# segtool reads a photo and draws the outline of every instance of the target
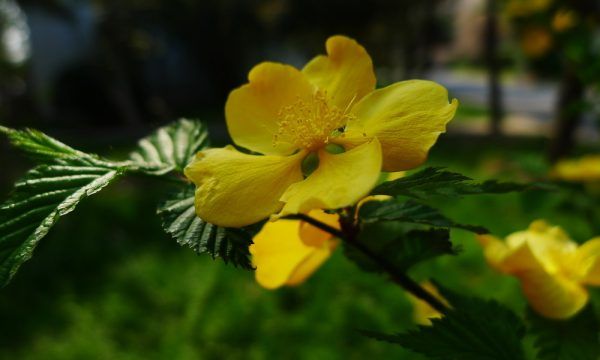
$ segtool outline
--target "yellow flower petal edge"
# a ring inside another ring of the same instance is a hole
[[[309,246],[321,246],[326,241],[333,237],[328,233],[306,222],[301,221],[299,232],[299,236],[304,243]],[[340,230],[339,216],[336,214],[331,214],[318,210],[309,212],[311,217],[335,229]]]
[[[286,157],[276,156],[258,156],[245,154],[230,148],[212,149],[199,152],[193,162],[185,168],[185,175],[196,184],[195,200],[196,212],[199,217],[208,222],[222,227],[240,227],[257,222],[280,210],[284,204],[278,200],[290,185],[303,179],[300,166],[303,154]]]
[[[253,238],[254,243],[250,246],[250,250],[256,270],[255,275],[257,282],[262,286],[268,289],[274,289],[286,285],[291,286],[301,284],[312,274],[328,259],[339,243],[339,240],[335,239],[329,234],[298,220],[278,220],[271,222],[267,222],[259,233]],[[330,220],[338,215],[327,214],[320,210],[312,210],[308,216],[322,220],[326,218]],[[319,236],[318,241],[306,237]],[[307,231],[306,227],[313,227],[312,231]]]
[[[426,302],[408,293],[408,297],[414,308],[413,315],[413,320],[418,324],[427,326],[431,326],[431,319],[437,318],[441,318],[443,315],[438,311],[433,308]],[[431,282],[427,281],[428,282],[420,283],[421,287],[431,294],[447,306],[449,306],[449,304],[441,295],[438,290]]]
[[[331,154],[323,150],[319,152],[319,166],[306,180],[291,185],[282,196],[280,200],[286,203],[277,217],[306,212],[316,208],[323,209],[334,209],[352,205],[368,194],[377,182],[380,175],[381,163],[381,147],[377,139],[372,140],[349,151],[339,154]]]
[[[433,82],[422,80],[411,80],[397,83],[375,91],[366,96],[353,107],[351,111],[353,118],[348,124],[341,142],[347,145],[354,146],[363,142],[365,138],[377,137],[382,146],[383,156],[383,170],[391,172],[411,169],[422,164],[427,158],[427,154],[441,133],[445,132],[446,125],[454,116],[458,103],[456,99],[449,103],[447,89]]]
[[[302,72],[315,86],[325,91],[332,103],[341,109],[347,109],[366,95],[375,89],[376,80],[372,61],[366,50],[354,40],[344,36],[338,35],[329,38],[326,43],[327,56],[323,55],[317,56],[303,68]]]
[[[565,319],[574,315],[582,309],[589,300],[589,295],[585,285],[598,285],[600,278],[600,238],[593,239],[579,247],[568,236],[560,227],[550,225],[544,221],[538,220],[533,222],[527,230],[514,233],[510,235],[503,241],[491,235],[481,235],[477,237],[484,250],[485,257],[490,265],[500,272],[515,276],[520,280],[523,291],[529,303],[534,310],[545,317],[556,319]]]
[[[282,116],[281,111],[284,107],[301,100],[308,102],[313,98],[313,87],[299,70],[291,66],[269,62],[264,62],[254,67],[250,72],[248,78],[248,83],[232,91],[227,100],[225,108],[226,120],[229,132],[233,140],[237,145],[262,154],[281,155],[288,155],[297,149],[294,144],[288,143],[284,138],[274,144],[274,138],[278,131]]]

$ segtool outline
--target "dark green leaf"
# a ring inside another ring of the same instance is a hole
[[[247,229],[231,229],[221,228],[205,222],[196,216],[194,205],[194,186],[189,186],[172,199],[167,201],[159,207],[158,213],[162,220],[164,230],[172,236],[180,245],[190,247],[198,253],[208,253],[214,258],[221,258],[227,263],[247,269],[252,269],[249,251],[249,246],[252,242],[253,232]]]
[[[533,185],[504,182],[500,182],[493,180],[486,181],[482,183],[475,183],[472,179],[461,174],[446,171],[441,168],[430,167],[411,175],[381,184],[374,189],[371,194],[376,195],[406,196],[421,199],[433,196],[458,197],[463,195],[482,194],[494,194],[528,190]]]
[[[489,232],[485,228],[478,226],[467,225],[456,223],[446,217],[436,209],[412,200],[407,201],[395,198],[383,201],[370,201],[365,203],[361,206],[359,214],[362,221],[369,223],[383,221],[395,221],[422,224],[445,228],[458,228],[474,232],[479,234]]]
[[[24,178],[17,182],[13,193],[7,201],[0,206],[0,287],[5,286],[15,274],[22,263],[30,259],[34,250],[38,243],[49,231],[52,226],[62,217],[74,210],[78,203],[85,198],[92,195],[101,190],[119,177],[121,171],[108,168],[91,166],[74,162],[72,165],[41,165],[28,172]]]
[[[165,127],[161,127],[149,136],[139,141],[138,145],[138,149],[130,154],[130,159],[135,162],[155,169],[146,171],[159,175],[174,170],[182,172],[185,167],[193,158],[198,151],[208,146],[208,136],[206,127],[202,122],[195,120],[181,119]]]
[[[494,301],[486,301],[455,294],[447,290],[440,288],[441,295],[448,300],[453,307],[442,319],[432,319],[432,326],[420,326],[415,330],[403,334],[391,335],[382,334],[375,332],[365,332],[366,335],[376,339],[397,344],[433,359],[442,360],[518,360],[525,359],[521,343],[525,330],[524,326],[519,318],[510,310]]]
[[[566,320],[555,320],[544,318],[536,314],[533,310],[529,309],[527,314],[527,318],[530,324],[531,332],[536,338],[535,345],[538,350],[538,359],[543,360],[596,360],[600,359],[600,327],[596,315],[592,306],[588,304],[587,308],[582,311],[573,318]]]
[[[450,242],[448,229],[415,229],[396,222],[379,222],[371,224],[364,224],[358,237],[358,243],[380,260],[375,261],[372,256],[368,256],[350,244],[346,244],[345,249],[346,255],[360,266],[363,270],[380,272],[382,267],[378,264],[382,261],[392,265],[398,272],[404,272],[418,263],[443,255],[455,255],[458,251]]]

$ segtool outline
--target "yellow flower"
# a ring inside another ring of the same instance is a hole
[[[546,54],[551,48],[553,42],[552,37],[549,31],[542,27],[531,27],[523,31],[524,32],[521,39],[521,46],[524,53],[528,56],[533,58],[537,58],[542,56]]]
[[[561,9],[556,12],[552,20],[552,27],[555,31],[560,32],[567,30],[572,27],[576,24],[576,15],[572,10]]]
[[[431,319],[437,318],[441,318],[443,316],[440,312],[433,308],[426,302],[408,293],[409,299],[413,305],[414,309],[413,316],[415,323],[422,325],[431,325]],[[447,306],[449,306],[448,302],[443,298],[436,287],[432,283],[427,281],[421,284],[421,287],[437,298],[441,301]]]
[[[257,282],[265,288],[272,289],[287,285],[298,285],[308,278],[331,254],[340,241],[328,233],[300,220],[287,220],[283,219],[266,223],[262,229],[254,238],[250,249],[256,269],[255,274]],[[339,230],[338,215],[326,213],[320,210],[313,210],[308,215]]]
[[[569,318],[582,309],[588,301],[589,295],[585,285],[591,285],[600,286],[600,236],[592,239],[580,246],[571,240],[568,236],[560,227],[552,226],[541,220],[537,220],[531,224],[528,230],[514,233],[508,236],[504,242],[491,235],[479,235],[478,239],[484,248],[485,257],[490,265],[501,272],[515,276],[520,279],[523,291],[531,306],[535,311],[548,318],[561,319]]]
[[[578,159],[564,160],[561,161],[556,164],[552,172],[552,177],[563,180],[575,182],[586,182],[584,183],[600,182],[600,154],[596,155],[588,155]]]
[[[250,71],[247,83],[231,92],[226,102],[225,113],[228,130],[235,144],[262,155],[250,155],[230,148],[203,150],[185,170],[185,175],[196,184],[196,208],[198,217],[220,226],[239,227],[257,222],[275,213],[280,217],[291,214],[308,212],[313,209],[335,209],[352,205],[369,193],[378,180],[381,170],[393,172],[414,168],[425,161],[428,152],[454,115],[458,101],[448,102],[447,90],[433,82],[416,80],[400,82],[375,91],[375,76],[371,59],[365,49],[354,40],[341,36],[333,36],[326,41],[327,55],[316,56],[301,71],[289,65],[267,62],[259,64]]]

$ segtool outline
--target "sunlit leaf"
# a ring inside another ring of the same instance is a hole
[[[74,210],[81,200],[98,192],[118,178],[121,170],[92,166],[80,163],[72,163],[68,165],[41,165],[30,171],[20,180],[15,184],[15,188],[11,196],[0,207],[0,287],[5,286],[15,274],[22,263],[30,259],[35,248],[41,239],[46,236],[53,225],[61,218]]]
[[[184,167],[190,162],[198,151],[208,146],[208,134],[205,126],[202,122],[195,120],[181,119],[171,124],[160,128],[148,137],[141,139],[138,143],[138,148],[130,154],[130,159],[137,163],[144,164],[149,168],[153,167],[155,169],[146,171],[160,175],[174,170],[182,172]]]
[[[162,220],[164,230],[174,238],[180,245],[189,247],[200,254],[205,253],[210,255],[214,258],[221,258],[227,263],[247,269],[252,269],[249,251],[249,246],[252,242],[253,231],[246,229],[231,229],[221,228],[206,222],[196,216],[194,205],[194,186],[189,186],[159,207],[158,212]]]

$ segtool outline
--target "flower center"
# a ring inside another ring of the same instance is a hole
[[[278,129],[273,138],[274,146],[281,142],[289,142],[303,149],[314,150],[319,148],[329,143],[330,139],[338,136],[343,132],[343,128],[351,117],[348,113],[347,109],[343,110],[335,106],[328,104],[325,92],[318,90],[309,101],[298,99],[292,104],[281,108],[278,114]]]

